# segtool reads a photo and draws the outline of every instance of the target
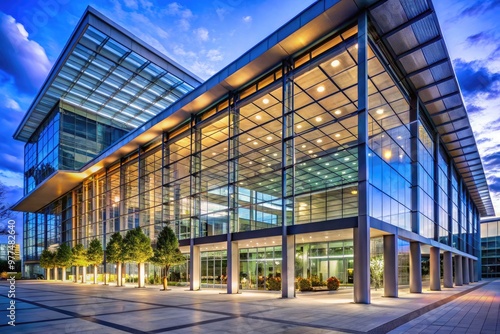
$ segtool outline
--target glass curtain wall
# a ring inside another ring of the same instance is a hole
[[[482,223],[481,226],[481,255],[482,277],[485,278],[489,278],[500,277],[500,221],[492,221],[494,222]]]
[[[440,242],[445,244],[450,245],[450,233],[448,225],[449,224],[448,207],[449,203],[448,188],[449,177],[448,173],[449,165],[447,160],[446,154],[441,146],[438,152],[438,178],[437,182],[438,190],[438,221],[439,226],[438,233],[438,237]]]
[[[268,280],[272,278],[277,278],[281,279],[282,265],[281,267],[282,255],[282,251],[280,246],[272,246],[268,247],[264,247],[240,249],[240,282],[242,289],[257,290],[269,290]]]

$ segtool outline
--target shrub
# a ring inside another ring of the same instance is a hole
[[[311,277],[311,283],[313,287],[325,286],[326,284],[325,282],[320,280],[317,276],[316,277],[315,275]]]
[[[312,287],[311,280],[310,280],[306,278],[299,278],[298,283],[300,292],[301,291],[311,291],[312,289]]]
[[[328,290],[338,290],[339,288],[340,283],[339,279],[338,279],[334,276],[333,276],[327,279],[327,286]]]
[[[281,278],[279,277],[272,277],[268,278],[266,283],[267,287],[268,290],[275,291],[280,291],[281,289]]]

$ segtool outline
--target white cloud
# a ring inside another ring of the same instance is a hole
[[[4,107],[17,111],[22,111],[21,107],[20,106],[17,101],[14,100],[10,98],[6,97],[5,105]]]
[[[125,6],[133,10],[137,10],[139,7],[139,5],[137,1],[135,0],[124,0],[124,2]]]
[[[178,25],[179,28],[183,31],[188,31],[190,28],[190,24],[189,20],[185,19],[181,19],[177,21]]]
[[[221,52],[220,51],[215,49],[212,49],[207,52],[206,56],[210,61],[214,61],[214,62],[223,60],[223,56]]]
[[[23,187],[23,181],[24,177],[23,173],[17,173],[10,170],[0,170],[0,182],[2,182],[5,186],[12,187]],[[22,164],[22,159],[9,155],[5,155],[4,153],[3,158],[5,159],[9,159],[9,162],[20,163]]]
[[[203,41],[207,41],[209,38],[209,33],[207,29],[202,27],[201,27],[194,30],[194,33],[199,40]]]
[[[252,17],[250,16],[245,16],[242,18],[243,22],[247,23],[251,23],[252,21]]]
[[[174,54],[181,56],[186,57],[196,58],[197,56],[195,52],[191,51],[186,51],[182,45],[175,45],[173,48]]]
[[[224,20],[225,17],[229,12],[230,11],[225,8],[217,8],[216,10],[216,14],[217,14],[220,20]]]
[[[210,77],[216,73],[215,69],[211,64],[197,60],[190,66],[190,70],[197,74],[201,77],[206,79],[206,78]]]

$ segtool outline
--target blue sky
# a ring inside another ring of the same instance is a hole
[[[285,6],[283,1],[254,0],[172,1],[137,0],[75,1],[66,0],[26,1],[1,1],[0,6],[0,121],[2,128],[0,143],[0,180],[8,187],[10,203],[16,202],[22,196],[23,143],[14,141],[12,135],[60,53],[86,7],[90,5],[205,80],[264,38],[314,1],[288,0]],[[496,110],[500,102],[500,22],[498,14],[500,10],[500,0],[435,0],[434,4],[458,77],[487,175],[496,211],[500,215],[500,153],[498,149],[500,141],[500,113]]]

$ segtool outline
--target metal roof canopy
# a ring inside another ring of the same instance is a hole
[[[394,58],[406,81],[414,88],[427,110],[440,135],[442,141],[455,163],[459,173],[463,178],[473,200],[479,210],[481,216],[494,216],[495,214],[481,160],[467,114],[461,93],[433,6],[431,1],[425,0],[402,1],[398,0],[386,0],[374,4],[369,11],[372,22],[380,35],[380,39],[388,48]]]
[[[92,8],[88,7],[71,36],[35,99],[28,110],[14,135],[17,140],[28,141],[37,128],[56,103],[61,99],[112,120],[116,126],[127,129],[134,129],[159,113],[201,83],[200,79],[133,35]]]

